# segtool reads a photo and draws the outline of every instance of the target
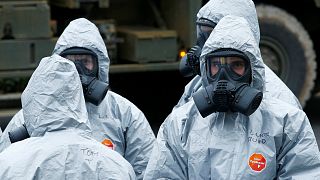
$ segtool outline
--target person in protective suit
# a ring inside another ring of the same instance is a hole
[[[243,17],[247,20],[254,35],[257,45],[260,41],[260,33],[258,20],[256,11],[254,3],[250,0],[210,0],[201,8],[197,14],[197,45],[192,48],[182,60],[180,65],[182,74],[186,76],[190,76],[195,75],[195,76],[185,87],[184,93],[175,107],[179,107],[189,101],[193,94],[195,92],[200,89],[202,85],[201,81],[199,64],[199,57],[201,53],[201,49],[212,31],[221,18],[227,15],[233,15]],[[264,64],[265,68],[265,91],[264,95],[267,96],[275,97],[283,101],[291,104],[301,109],[302,109],[299,101],[289,88],[282,81],[268,66]]]
[[[174,109],[161,126],[144,176],[144,180],[155,179],[250,179],[315,179],[320,177],[320,155],[314,134],[306,114],[301,110],[274,97],[265,96],[265,67],[262,60],[258,45],[247,21],[241,17],[229,15],[221,19],[210,35],[203,48],[200,58],[201,79],[204,86],[193,95],[192,99],[185,104]]]
[[[113,149],[122,155],[133,167],[138,179],[142,178],[149,159],[155,138],[155,136],[144,114],[135,105],[125,98],[109,90],[105,96],[105,84],[109,85],[109,68],[110,62],[105,44],[96,26],[85,18],[80,18],[70,22],[58,40],[54,49],[53,54],[58,54],[71,60],[77,59],[84,59],[81,64],[76,64],[85,90],[86,105],[93,132],[94,138],[98,141]],[[12,119],[5,130],[5,134],[0,143],[0,150],[10,145],[10,142],[7,133],[13,129],[23,124],[23,116],[21,110]],[[89,63],[93,61],[84,57],[93,57],[89,59],[95,59],[94,63]]]
[[[136,179],[134,171],[131,165],[118,153],[104,146],[104,145],[92,138],[92,133],[86,109],[83,91],[78,72],[74,63],[57,55],[53,55],[42,59],[39,65],[31,77],[21,97],[24,121],[26,130],[31,137],[14,143],[10,146],[0,153],[0,179],[53,179],[127,179]]]

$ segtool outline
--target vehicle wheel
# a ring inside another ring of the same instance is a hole
[[[284,82],[298,98],[303,108],[305,106],[306,102],[311,96],[311,92],[314,86],[314,81],[316,77],[316,69],[315,52],[313,48],[313,44],[307,32],[298,20],[293,16],[281,9],[270,5],[258,5],[257,10],[259,21],[261,35],[260,46],[262,56],[264,61]]]

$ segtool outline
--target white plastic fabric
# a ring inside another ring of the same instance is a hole
[[[233,15],[243,17],[247,20],[252,31],[255,39],[258,44],[260,41],[260,33],[257,14],[254,3],[250,0],[210,0],[200,9],[197,15],[197,19],[201,18],[205,18],[210,20],[216,23],[218,23],[221,18],[227,15]],[[275,97],[283,101],[293,105],[301,109],[302,108],[298,99],[292,92],[272,70],[268,66],[264,64],[265,68],[265,96]],[[196,75],[186,86],[183,94],[178,103],[175,107],[179,107],[189,101],[193,94],[195,92],[200,89],[202,85],[200,76]]]
[[[93,132],[93,136],[97,141],[102,142],[105,140],[111,141],[113,145],[110,147],[112,148],[123,156],[133,167],[138,179],[142,179],[155,140],[155,136],[143,112],[127,99],[109,90],[106,96],[99,106],[96,106],[90,103],[86,103],[88,113]],[[83,47],[93,51],[98,57],[99,70],[98,77],[101,81],[109,83],[109,69],[110,61],[105,44],[96,26],[92,23],[84,18],[80,18],[73,21],[68,25],[58,40],[53,53],[55,54],[59,54],[66,49],[72,47]],[[0,140],[0,151],[10,145],[7,133],[8,132],[23,122],[23,116],[21,111],[15,115],[6,128],[4,137]]]
[[[33,74],[28,84],[21,97],[24,121],[27,129],[31,137],[22,141],[18,141],[0,153],[0,179],[15,179],[19,180],[38,179],[102,179],[135,179],[135,174],[131,165],[120,155],[116,152],[107,148],[99,142],[92,138],[91,131],[85,104],[81,82],[75,66],[72,62],[57,55],[42,59],[38,67]]]
[[[195,105],[193,99],[183,105],[174,109],[161,126],[145,175],[145,180],[154,179],[231,179],[235,180],[250,179],[268,180],[273,179],[320,179],[320,156],[318,146],[312,129],[305,113],[301,110],[274,97],[265,96],[257,110],[250,117],[236,112],[214,113],[203,119]],[[205,62],[205,55],[220,48],[232,48],[243,52],[249,57],[252,70],[252,87],[263,90],[265,85],[264,76],[264,65],[262,61],[258,45],[247,22],[244,18],[228,15],[221,19],[205,44],[200,59],[200,67],[202,76],[206,73]],[[208,83],[204,75],[201,83]]]

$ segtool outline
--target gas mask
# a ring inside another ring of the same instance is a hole
[[[194,102],[203,118],[215,112],[239,112],[248,116],[252,114],[259,106],[263,96],[262,92],[250,86],[251,78],[251,68],[249,58],[240,51],[228,49],[223,49],[206,55],[206,74],[204,75],[208,79],[209,85],[202,88],[193,95]]]
[[[84,48],[74,47],[75,48],[71,48],[67,49],[61,53],[61,56],[74,62],[75,65],[79,74],[83,89],[84,95],[86,101],[98,106],[104,98],[108,90],[108,84],[102,81],[98,80],[98,63],[97,56],[90,50]]]
[[[196,75],[200,75],[200,65],[199,56],[200,58],[202,48],[210,35],[216,24],[210,20],[204,18],[200,18],[200,19],[196,21],[197,27],[197,41],[196,45],[191,48],[186,55],[181,58],[179,69],[180,69],[180,73],[185,77],[190,77]]]
[[[217,24],[210,20],[205,18],[201,18],[196,21],[197,27],[197,45],[202,49],[206,41],[209,37],[211,33]]]

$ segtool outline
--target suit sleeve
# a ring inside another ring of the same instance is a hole
[[[24,124],[23,112],[21,109],[20,111],[16,113],[12,119],[11,119],[3,133],[1,137],[0,135],[0,152],[1,152],[9,146],[11,145],[11,144],[8,133],[9,132],[13,130],[18,127],[22,126],[23,122]]]
[[[151,154],[152,149],[155,141],[155,136],[146,118],[142,112],[137,108],[132,108],[132,111],[126,115],[126,120],[130,119],[129,123],[124,131],[125,133],[125,138],[126,144],[124,157],[128,160],[133,167],[137,177],[137,179],[142,179]]]
[[[172,124],[170,119],[167,119],[161,126],[158,133],[156,142],[153,149],[151,157],[146,170],[144,178],[145,180],[162,179],[177,179],[175,180],[187,179],[187,166],[186,159],[187,157],[181,146],[179,139],[175,132],[178,132],[176,127]]]

